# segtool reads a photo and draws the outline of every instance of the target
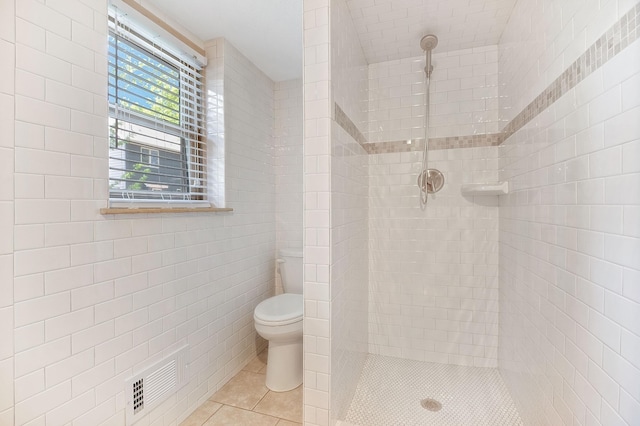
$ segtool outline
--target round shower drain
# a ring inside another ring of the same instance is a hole
[[[442,404],[438,401],[434,399],[428,398],[427,398],[420,401],[421,406],[426,409],[430,411],[436,412],[440,410],[442,408]]]

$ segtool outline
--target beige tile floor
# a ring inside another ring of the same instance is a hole
[[[302,386],[287,392],[272,392],[265,385],[267,351],[265,350],[259,354],[242,370],[185,420],[179,426],[211,426],[226,425],[277,426],[292,426],[301,425],[302,419]]]

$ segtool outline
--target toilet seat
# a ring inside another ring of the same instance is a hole
[[[272,326],[280,326],[294,323],[302,320],[303,314],[303,298],[302,294],[284,293],[265,300],[258,304],[254,311],[254,319],[257,324]]]

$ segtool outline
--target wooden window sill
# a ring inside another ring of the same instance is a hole
[[[103,215],[124,214],[143,214],[166,213],[192,213],[215,212],[230,212],[234,210],[231,208],[201,207],[191,207],[169,208],[148,208],[141,207],[137,208],[101,208],[99,213]]]

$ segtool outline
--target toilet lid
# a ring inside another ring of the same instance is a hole
[[[301,294],[285,293],[267,299],[258,304],[254,311],[254,319],[258,322],[263,324],[278,325],[283,325],[293,323],[302,320],[303,312],[303,297]]]

